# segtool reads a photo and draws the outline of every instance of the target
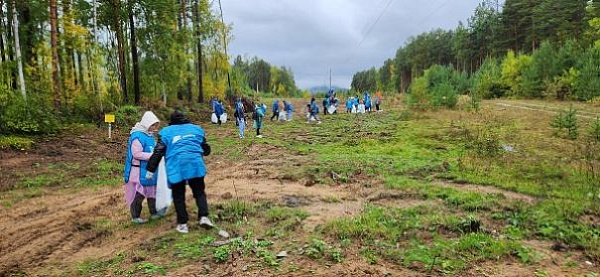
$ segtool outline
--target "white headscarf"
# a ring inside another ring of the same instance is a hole
[[[140,122],[137,122],[133,128],[131,129],[130,134],[136,131],[141,131],[148,134],[152,134],[147,130],[154,124],[160,122],[158,118],[154,113],[150,111],[146,111],[143,116]]]

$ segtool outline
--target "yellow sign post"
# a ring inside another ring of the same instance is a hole
[[[115,115],[113,114],[105,114],[105,122],[108,123],[108,138],[111,139],[112,123],[116,122],[115,121]]]

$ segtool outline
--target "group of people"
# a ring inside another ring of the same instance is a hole
[[[198,220],[201,226],[208,228],[215,227],[208,217],[209,213],[205,191],[205,183],[204,178],[207,172],[203,157],[210,155],[211,149],[207,141],[204,130],[199,126],[191,123],[181,111],[175,111],[170,116],[169,125],[158,132],[158,142],[155,137],[160,121],[154,113],[147,111],[131,130],[127,145],[127,152],[124,171],[125,193],[125,198],[131,214],[132,222],[140,224],[148,221],[141,217],[143,200],[146,199],[150,214],[150,219],[154,220],[163,217],[165,210],[157,210],[156,204],[157,184],[157,170],[160,162],[164,157],[165,163],[167,184],[170,189],[177,216],[177,225],[176,230],[181,233],[188,233],[188,224],[189,218],[186,208],[185,199],[186,185],[191,188],[198,210]],[[346,102],[346,109],[347,113],[371,112],[373,100],[376,108],[379,112],[382,98],[380,92],[372,99],[366,91],[361,99],[357,96],[349,98]],[[282,106],[277,98],[273,103],[271,108],[272,114],[271,120],[277,120],[288,121],[292,120],[294,108],[290,101],[282,101]],[[234,116],[239,127],[239,137],[243,140],[246,125],[246,109],[242,98],[238,98],[235,104]],[[267,106],[263,103],[255,103],[252,118],[257,137],[262,138],[261,132],[264,118],[267,112]],[[321,123],[319,116],[319,106],[314,96],[307,105],[307,121]],[[331,114],[336,112],[339,101],[331,90],[324,102],[324,114]],[[226,113],[222,102],[215,98],[210,101],[218,124],[222,124],[222,116]]]
[[[346,102],[346,113],[364,113],[373,111],[373,103],[376,111],[381,111],[381,107],[382,97],[381,92],[376,93],[374,99],[368,92],[364,92],[363,99],[360,99],[358,95],[348,98]]]
[[[143,199],[147,200],[151,220],[161,218],[166,210],[156,210],[157,182],[157,170],[161,159],[165,158],[166,176],[167,182],[170,189],[177,216],[177,225],[176,230],[181,233],[188,233],[188,224],[189,219],[185,201],[186,185],[190,186],[198,208],[198,220],[201,227],[210,228],[215,227],[208,217],[209,213],[205,191],[205,183],[204,178],[207,173],[203,157],[210,155],[211,149],[207,141],[204,130],[199,126],[191,123],[181,111],[174,111],[170,116],[169,126],[162,128],[158,134],[158,143],[154,137],[160,121],[154,113],[149,111],[144,113],[143,117],[131,130],[127,145],[127,153],[124,171],[125,193],[126,202],[130,209],[132,222],[139,224],[147,222],[141,215]]]

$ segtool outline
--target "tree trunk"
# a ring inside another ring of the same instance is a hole
[[[129,14],[130,27],[131,45],[131,51],[133,68],[134,88],[135,104],[138,105],[140,104],[140,96],[139,77],[139,73],[138,54],[136,41],[135,28],[135,24],[133,10],[133,5],[134,4],[130,3]]]
[[[184,40],[185,40],[184,44],[186,55],[187,72],[186,77],[187,75],[187,98],[188,102],[192,103],[192,91],[191,68],[189,60],[187,58],[189,56],[188,37],[185,37]],[[187,0],[181,0],[182,25],[184,30],[188,29],[187,28]]]
[[[78,87],[78,82],[76,69],[74,59],[74,54],[73,43],[71,39],[68,39],[66,35],[63,40],[66,52],[64,58],[65,56],[65,64],[63,64],[64,72],[63,78],[72,78],[75,87]],[[71,23],[71,0],[63,0],[63,33],[66,34],[67,32],[66,24]]]
[[[18,18],[16,10],[16,3],[13,3],[12,10],[13,8],[13,30],[15,42],[15,49],[16,57],[18,68],[18,72],[19,82],[21,93],[24,99],[26,99],[26,90],[24,77],[23,72],[23,66],[22,62],[20,45],[19,36]]]
[[[78,71],[79,75],[79,83],[82,88],[85,88],[84,83],[85,80],[84,79],[83,64],[82,59],[82,53],[76,51],[75,54],[77,58]]]
[[[4,15],[3,11],[4,1],[2,0],[0,0],[0,54],[2,63],[4,64],[6,61],[5,53],[4,38],[5,29],[4,24]],[[3,78],[4,80],[4,75]]]
[[[125,65],[125,56],[123,46],[123,35],[121,31],[121,25],[119,13],[120,11],[120,0],[113,0],[114,15],[113,22],[117,40],[119,70],[120,78],[120,83],[123,95],[123,99],[126,104],[128,102],[127,87]]]
[[[7,27],[7,40],[8,60],[12,62],[15,61],[15,54],[14,45],[12,45],[14,41],[14,36],[12,27]],[[13,26],[12,25],[14,15],[13,10],[13,1],[8,0],[7,3],[7,25]],[[12,76],[10,84],[13,90],[17,90],[17,74],[15,70],[10,70],[11,78]]]
[[[50,6],[50,14],[51,36],[52,67],[53,92],[54,96],[54,106],[57,111],[60,107],[61,92],[60,75],[60,66],[59,62],[57,40],[58,42],[58,32],[57,13],[57,9],[56,0],[49,0]]]
[[[195,0],[194,7],[195,30],[197,43],[197,64],[198,78],[197,82],[198,90],[198,100],[197,98],[198,103],[204,103],[203,86],[203,79],[202,81],[203,76],[202,53],[202,46],[201,42],[202,42],[200,27],[199,5],[198,0]]]
[[[183,37],[182,17],[182,13],[180,9],[180,12],[177,13],[177,24],[179,35],[177,35],[181,38]],[[183,95],[182,88],[178,86],[177,89],[177,99],[179,100],[183,100]],[[176,0],[176,3],[180,5],[185,0]],[[180,57],[178,53],[176,57]],[[183,39],[179,39],[181,40],[179,42],[183,41]]]
[[[35,61],[35,55],[34,51],[35,47],[34,42],[34,38],[37,31],[36,28],[36,24],[32,20],[30,4],[31,0],[19,0],[15,2],[17,7],[20,28],[23,35],[22,46],[23,44],[22,60],[31,65],[34,65]]]

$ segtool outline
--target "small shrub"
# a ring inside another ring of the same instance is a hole
[[[337,263],[339,263],[343,262],[344,256],[343,252],[339,249],[336,249],[332,251],[332,260]]]
[[[579,135],[578,130],[577,117],[577,113],[575,109],[571,106],[569,110],[561,112],[557,115],[555,119],[551,124],[552,127],[556,129],[555,135],[561,137],[565,137],[572,140],[576,140]]]
[[[34,142],[32,139],[24,137],[14,136],[9,136],[0,136],[0,149],[6,149],[10,148],[18,150],[27,150],[31,148],[33,146]]]
[[[0,111],[0,133],[11,134],[47,134],[56,132],[59,127],[59,123],[52,109],[48,109],[49,103],[44,99],[40,97],[30,97],[26,102],[23,98],[16,96],[10,98],[7,105]]]
[[[127,128],[132,127],[141,119],[142,113],[139,107],[128,105],[121,107],[114,112],[115,116],[115,124],[117,128]]]
[[[228,260],[230,256],[231,252],[231,249],[226,245],[222,246],[221,246],[214,249],[213,253],[213,257],[217,263],[222,263]]]

